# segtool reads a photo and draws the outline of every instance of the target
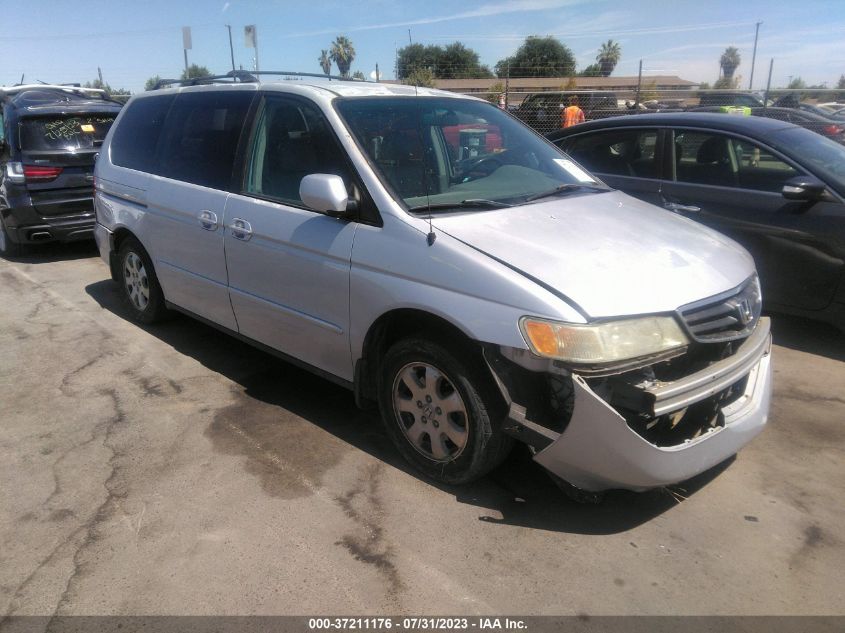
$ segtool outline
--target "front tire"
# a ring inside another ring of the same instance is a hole
[[[164,297],[157,279],[150,257],[138,241],[133,238],[127,238],[121,245],[118,253],[119,269],[119,281],[121,288],[121,296],[130,313],[133,320],[146,324],[151,324],[164,319],[168,313],[165,304]]]
[[[497,407],[489,379],[471,363],[463,362],[439,345],[423,339],[404,339],[389,349],[383,360],[379,388],[379,405],[387,433],[403,457],[426,476],[446,484],[462,484],[479,478],[503,461],[512,446],[512,439],[505,435],[493,412]]]

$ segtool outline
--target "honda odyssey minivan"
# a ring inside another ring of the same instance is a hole
[[[770,321],[760,316],[761,294],[753,260],[737,243],[696,223],[612,190],[512,116],[481,100],[429,89],[353,82],[299,81],[177,87],[133,96],[106,138],[96,169],[96,240],[134,320],[151,324],[171,310],[180,311],[351,389],[359,406],[378,405],[388,435],[406,460],[427,476],[446,483],[467,483],[499,464],[515,441],[527,444],[537,462],[557,478],[588,494],[614,488],[641,490],[685,480],[729,458],[764,428],[771,392]]]

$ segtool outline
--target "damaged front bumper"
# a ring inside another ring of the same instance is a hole
[[[770,319],[762,317],[753,333],[728,357],[682,378],[666,382],[656,380],[637,383],[619,381],[614,385],[612,397],[605,392],[601,398],[584,377],[571,375],[572,404],[570,417],[561,433],[531,420],[524,407],[510,399],[510,412],[505,427],[508,432],[534,447],[536,461],[556,476],[585,491],[599,491],[616,488],[639,491],[683,481],[711,468],[735,454],[764,428],[768,417],[772,383]],[[707,408],[706,423],[696,427],[693,435],[677,435],[673,441],[671,431],[658,442],[646,429],[659,422],[669,426],[697,407]]]

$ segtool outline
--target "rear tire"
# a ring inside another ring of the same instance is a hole
[[[413,338],[400,341],[390,348],[383,359],[379,385],[379,406],[388,436],[405,459],[426,476],[446,484],[461,484],[480,478],[504,460],[512,447],[512,439],[503,432],[493,413],[496,403],[490,380],[472,363],[460,360],[441,346],[423,339]]]
[[[0,220],[0,255],[7,257],[19,257],[27,252],[25,246],[14,241],[13,242],[1,217]]]
[[[151,259],[145,250],[135,238],[130,237],[124,240],[118,251],[118,280],[120,285],[122,298],[128,309],[133,320],[146,324],[151,324],[164,319],[170,313],[166,308],[163,294],[155,273]]]

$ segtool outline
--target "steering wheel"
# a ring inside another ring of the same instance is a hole
[[[488,176],[505,164],[496,157],[484,156],[469,163],[462,171],[465,179],[473,180]]]

